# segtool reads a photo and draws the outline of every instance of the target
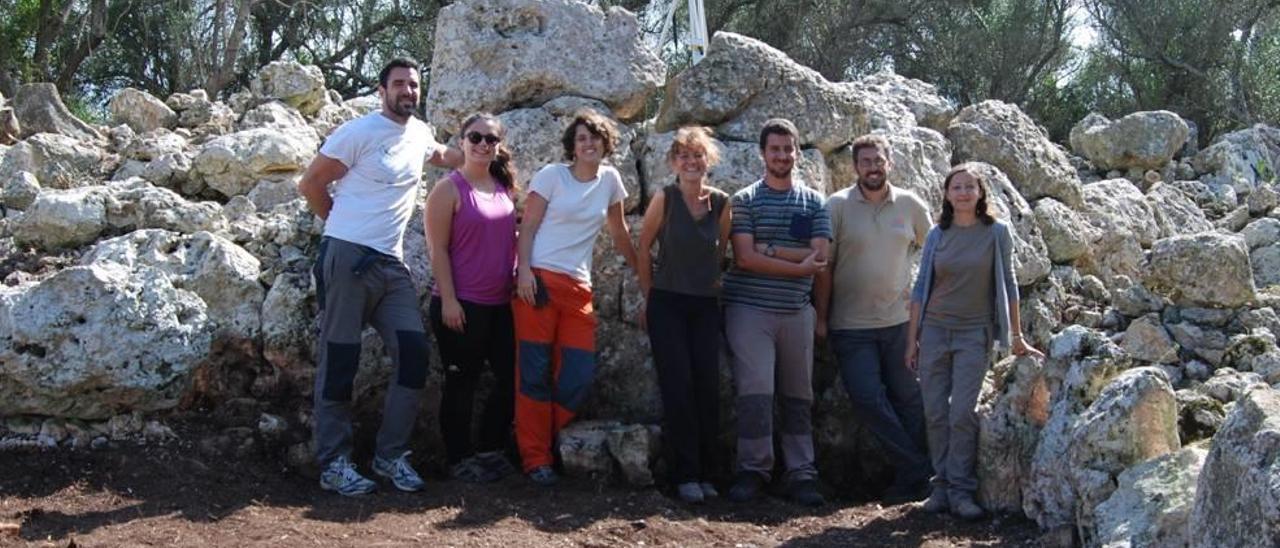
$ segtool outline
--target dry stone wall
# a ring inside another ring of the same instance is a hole
[[[1184,146],[1192,130],[1172,112],[1142,112],[1112,121],[1093,115],[1079,123],[1068,148],[1054,143],[1017,106],[989,101],[958,110],[929,84],[884,73],[833,83],[756,39],[719,32],[704,61],[673,76],[639,41],[635,16],[570,0],[452,3],[440,16],[427,117],[446,140],[470,111],[492,110],[506,122],[523,180],[559,155],[559,133],[575,108],[592,108],[619,121],[624,138],[612,159],[628,187],[628,221],[634,236],[647,200],[672,178],[664,157],[676,127],[695,123],[713,128],[724,161],[711,172],[712,184],[734,192],[762,174],[755,133],[766,118],[784,115],[800,125],[804,147],[797,176],[824,194],[856,184],[848,144],[866,131],[882,134],[892,143],[893,184],[915,191],[937,211],[945,171],[961,161],[982,162],[995,208],[1015,229],[1023,329],[1048,359],[1006,359],[992,365],[980,403],[979,500],[991,510],[1022,514],[1092,546],[1136,546],[1165,543],[1265,545],[1280,529],[1275,438],[1280,370],[1280,217],[1275,166],[1280,165],[1280,129],[1260,125],[1225,135],[1199,152]],[[91,127],[70,115],[51,86],[31,83],[0,105],[0,434],[18,445],[88,447],[96,437],[170,437],[158,420],[194,401],[209,406],[230,425],[210,447],[254,447],[237,441],[246,436],[272,440],[268,455],[305,470],[314,366],[315,291],[309,271],[324,224],[311,215],[293,187],[325,136],[338,125],[378,106],[368,99],[345,101],[325,89],[319,69],[285,61],[267,66],[249,88],[222,102],[197,91],[159,98],[124,89],[110,102],[113,127]],[[603,235],[594,254],[599,370],[583,417],[599,420],[568,431],[570,462],[585,472],[645,485],[658,477],[661,404],[646,335],[636,327],[637,283]],[[821,478],[843,492],[878,497],[891,468],[875,440],[854,420],[828,355],[819,352],[815,369],[815,434]],[[358,418],[374,418],[391,371],[374,331],[368,331],[356,388]],[[439,361],[433,364],[416,450],[438,460]],[[425,310],[430,273],[419,210],[409,224],[405,253]],[[726,466],[732,449],[732,378],[723,355],[721,396]],[[421,183],[421,199],[440,171]]]

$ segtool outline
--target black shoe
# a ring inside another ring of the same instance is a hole
[[[920,501],[925,499],[931,494],[931,487],[928,480],[905,484],[893,484],[887,489],[882,496],[882,503],[887,506],[890,506]]]
[[[736,478],[728,493],[728,500],[735,502],[746,502],[756,498],[763,489],[765,482],[764,477],[758,473],[750,472],[740,472]]]
[[[821,493],[817,490],[817,480],[800,480],[791,482],[787,490],[787,496],[794,502],[803,506],[810,507],[816,507],[825,504],[825,499]]]

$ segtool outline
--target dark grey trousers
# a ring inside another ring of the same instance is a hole
[[[811,305],[794,313],[773,312],[742,305],[730,304],[725,307],[725,324],[727,340],[733,354],[732,367],[736,390],[737,454],[739,471],[757,473],[767,480],[771,478],[774,462],[773,439],[773,413],[776,389],[782,423],[778,428],[786,482],[816,479],[811,416],[813,398],[812,377],[815,313]]]
[[[332,238],[324,238],[314,270],[320,311],[317,370],[314,394],[314,437],[317,462],[323,466],[342,455],[350,458],[352,442],[351,404],[361,351],[361,335],[365,325],[372,325],[379,333],[395,368],[386,393],[382,425],[376,438],[376,455],[386,459],[397,458],[406,451],[419,408],[428,369],[429,345],[419,309],[417,293],[407,268],[398,258],[380,253],[368,247]]]
[[[977,487],[975,468],[979,424],[976,408],[984,377],[990,365],[993,328],[977,327],[962,329],[951,329],[925,324],[920,337],[919,368],[930,454],[935,472],[933,483],[957,496],[972,496]]]

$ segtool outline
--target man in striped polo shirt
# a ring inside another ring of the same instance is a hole
[[[785,473],[783,480],[784,490],[793,501],[811,507],[825,503],[817,488],[811,425],[813,337],[816,314],[810,300],[813,276],[824,267],[831,236],[830,223],[823,196],[792,176],[799,154],[799,134],[794,124],[784,119],[770,119],[760,132],[760,146],[766,169],[765,177],[733,195],[731,240],[736,264],[724,277],[722,297],[725,303],[725,328],[731,352],[736,392],[738,474],[728,496],[734,502],[754,499],[771,478],[774,466],[773,427],[775,391],[781,407],[780,442]]]

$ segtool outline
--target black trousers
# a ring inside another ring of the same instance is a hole
[[[441,429],[449,464],[457,463],[477,451],[505,450],[511,442],[514,409],[514,385],[515,345],[513,317],[510,304],[489,305],[460,301],[465,315],[464,331],[460,333],[445,326],[442,319],[442,299],[433,296],[429,309],[430,321],[438,346],[444,369],[440,416]],[[494,384],[485,402],[480,421],[478,442],[473,448],[471,435],[475,393],[487,361],[494,376]]]
[[[715,453],[719,431],[719,354],[721,319],[717,298],[699,297],[652,289],[649,296],[646,320],[664,408],[664,435],[669,477],[673,484],[708,481],[714,472]]]

